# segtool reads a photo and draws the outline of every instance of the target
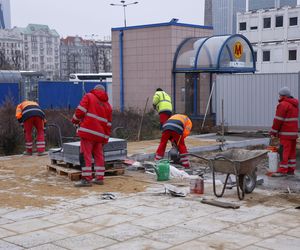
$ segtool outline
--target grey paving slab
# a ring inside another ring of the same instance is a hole
[[[290,236],[292,236],[300,238],[300,225],[299,227],[289,230],[287,230],[283,233]]]
[[[3,250],[20,250],[25,248],[18,246],[14,244],[9,243],[2,240],[0,240],[0,249]]]
[[[300,209],[290,208],[288,209],[286,209],[281,212],[289,214],[299,216],[300,210]],[[299,199],[300,201],[300,198]]]
[[[210,216],[205,216],[207,217],[203,217],[184,222],[177,226],[179,226],[185,228],[187,228],[197,232],[199,236],[203,236],[208,234],[222,230],[222,229],[231,227],[235,225],[236,224],[232,223],[215,219]]]
[[[127,215],[143,216],[147,216],[164,212],[166,210],[164,209],[150,206],[142,205],[140,206],[139,206],[123,210],[124,211],[120,211],[120,213],[129,214]]]
[[[94,234],[84,234],[82,235],[68,238],[54,242],[54,244],[68,249],[75,250],[82,250],[82,249],[86,250],[99,249],[112,244],[116,243],[116,241]]]
[[[193,240],[183,244],[177,245],[168,249],[169,250],[203,250],[216,250],[216,248],[210,246],[204,243],[197,241]],[[219,248],[222,249],[224,248]]]
[[[132,223],[124,223],[116,225],[115,226],[96,231],[93,233],[103,236],[119,241],[124,241],[129,239],[132,238],[146,234],[151,232],[152,230],[147,228],[131,224]]]
[[[76,210],[74,211],[70,211],[59,213],[52,214],[41,218],[44,221],[49,221],[56,224],[66,224],[72,222],[78,221],[92,217],[92,215],[84,213],[80,213]]]
[[[29,250],[66,250],[66,248],[64,248],[57,246],[53,244],[43,244],[45,245],[36,246],[38,247],[29,248]]]
[[[249,222],[241,224],[236,225],[230,229],[233,231],[238,232],[258,237],[265,238],[271,237],[288,230],[285,226],[284,228],[284,223],[281,225],[272,224],[268,222],[263,222],[255,220]],[[276,217],[276,214],[272,215]]]
[[[109,203],[104,203],[106,204],[94,205],[77,209],[72,212],[77,212],[77,213],[82,215],[82,217],[86,216],[91,217],[93,217],[104,214],[117,212],[121,210],[120,209],[112,206],[111,207]]]
[[[11,223],[15,222],[14,221],[9,219],[0,217],[0,226],[4,224]]]
[[[179,211],[175,209],[174,211],[168,211],[163,213],[157,214],[143,218],[132,221],[133,224],[143,226],[152,229],[157,229],[155,230],[161,229],[172,226],[185,221],[186,215],[183,214],[178,212]]]
[[[111,226],[136,219],[136,217],[131,216],[127,215],[114,213],[115,214],[106,214],[98,216],[88,219],[84,220],[85,222],[97,224],[102,226],[105,227]]]
[[[168,228],[160,230],[157,230],[143,237],[158,241],[168,243],[172,245],[176,245],[185,242],[195,239],[199,237],[198,233],[192,230],[175,226],[173,226]]]
[[[67,202],[63,202],[67,199],[64,197],[61,198],[64,200],[64,201],[54,205],[55,206],[50,206],[43,209],[45,211],[49,212],[49,213],[61,211],[70,210],[74,210],[74,209],[82,207],[82,205],[71,202],[73,201]]]
[[[0,208],[0,216],[2,216],[2,215],[7,213],[10,212],[17,210],[13,208],[8,208],[2,207],[4,208]]]
[[[209,246],[212,247],[219,249],[239,249],[244,247],[255,243],[261,241],[261,239],[257,237],[251,236],[244,234],[236,232],[234,232],[226,229],[206,236],[204,236],[198,239],[201,242],[203,242]]]
[[[260,223],[262,223],[274,225],[280,227],[285,226],[283,227],[290,228],[294,228],[298,226],[299,226],[300,221],[300,217],[296,215],[286,214],[287,213],[278,212],[278,213],[262,217],[255,220],[255,222]]]
[[[16,234],[16,232],[14,232],[1,228],[0,229],[0,238],[5,238],[3,237],[11,236]]]
[[[2,218],[11,219],[9,220],[17,221],[27,219],[35,218],[45,216],[50,214],[40,209],[30,208],[32,209],[23,209],[10,212],[3,215],[2,214]]]
[[[123,249],[134,250],[144,250],[161,249],[165,249],[171,246],[171,245],[166,243],[155,241],[141,237],[137,238],[136,238],[128,240],[124,242],[118,243],[108,247],[104,248],[106,250],[119,250]]]
[[[67,237],[76,236],[98,230],[102,228],[102,226],[81,221],[77,221],[79,222],[75,222],[58,226],[47,229],[47,231],[48,231],[63,235]]]
[[[129,209],[127,208],[131,208],[142,205],[146,205],[146,201],[145,201],[138,196],[132,196],[134,197],[124,198],[112,201],[110,203],[111,206],[114,206]]]
[[[107,200],[102,199],[100,194],[98,195],[92,195],[79,198],[72,201],[75,204],[83,206],[87,206],[101,204],[109,202]]]
[[[28,232],[42,229],[50,227],[55,225],[56,224],[46,221],[44,221],[38,218],[34,218],[34,219],[25,220],[3,225],[0,227],[19,233],[24,233]]]
[[[284,235],[277,235],[276,237],[270,238],[260,242],[256,243],[255,245],[262,247],[269,248],[267,249],[280,250],[284,249],[293,250],[299,250],[300,242],[300,238]]]
[[[260,247],[256,245],[253,245],[243,248],[243,250],[266,250],[267,248]]]
[[[9,237],[3,238],[4,240],[17,245],[28,248],[52,242],[52,241],[59,240],[65,237],[65,236],[51,232],[43,230],[38,230],[40,231],[36,231]]]

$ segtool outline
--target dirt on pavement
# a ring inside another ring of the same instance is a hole
[[[0,157],[0,203],[2,207],[23,208],[27,206],[42,207],[54,204],[63,200],[69,197],[79,197],[87,195],[91,192],[97,192],[101,193],[106,192],[114,192],[131,193],[144,191],[148,184],[144,182],[141,182],[129,176],[114,176],[106,178],[104,186],[93,185],[92,187],[82,188],[74,188],[74,183],[67,178],[48,171],[46,166],[51,163],[47,155],[41,157],[35,156],[13,156],[9,157]]]

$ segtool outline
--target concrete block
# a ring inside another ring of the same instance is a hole
[[[0,240],[0,249],[7,250],[20,250],[25,248],[9,243],[2,240]]]
[[[0,238],[3,238],[9,236],[15,235],[17,233],[4,229],[0,228]]]
[[[295,237],[284,235],[278,235],[272,238],[269,238],[263,241],[261,241],[255,244],[255,245],[266,248],[270,249],[279,250],[285,249],[292,250],[298,250],[300,245],[300,239],[298,236],[297,238]]]
[[[36,247],[30,248],[30,250],[64,250],[66,249],[52,244],[43,244],[45,245],[41,245]]]
[[[2,218],[11,219],[9,220],[17,221],[21,220],[34,218],[41,217],[47,215],[48,215],[48,213],[42,210],[38,209],[34,209],[30,208],[32,209],[24,209],[18,210],[2,215]]]
[[[3,228],[19,233],[24,233],[42,229],[49,227],[56,225],[55,224],[48,221],[44,221],[41,219],[36,219],[36,218],[34,219],[24,220],[13,223],[2,225]]]
[[[114,213],[115,214],[106,214],[98,216],[84,220],[85,222],[92,223],[105,227],[116,225],[121,223],[131,221],[135,219],[136,217]]]

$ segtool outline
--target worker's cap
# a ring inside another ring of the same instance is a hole
[[[103,85],[99,84],[95,86],[94,89],[96,89],[105,91],[105,87]]]
[[[156,91],[164,91],[160,88],[157,88]]]
[[[282,96],[289,96],[287,97],[291,96],[291,93],[289,88],[285,86],[286,87],[281,88],[279,92],[279,95]]]

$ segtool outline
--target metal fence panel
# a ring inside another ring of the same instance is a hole
[[[19,84],[17,83],[0,83],[0,107],[5,102],[6,98],[13,99],[11,100],[15,103],[13,104],[17,104],[20,102],[19,93]]]
[[[289,87],[293,96],[297,98],[299,97],[299,75],[296,73],[286,73],[282,74],[248,74],[226,75],[218,75],[216,81],[216,121],[217,125],[220,125],[222,121],[222,99],[224,104],[224,123],[230,127],[269,128],[272,124],[275,113],[276,106],[278,102],[278,91],[285,86]]]
[[[76,108],[84,94],[88,93],[91,90],[98,84],[102,84],[105,88],[107,83],[101,82],[103,83],[95,82],[65,82],[43,81],[38,82],[38,96],[40,107],[43,109],[65,109],[63,108],[71,109]]]

